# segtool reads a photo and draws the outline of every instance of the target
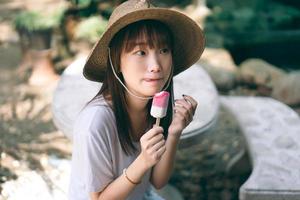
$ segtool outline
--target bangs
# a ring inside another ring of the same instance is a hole
[[[131,51],[138,45],[145,45],[152,49],[155,48],[162,48],[167,47],[171,49],[172,50],[173,49],[172,42],[173,41],[171,32],[168,27],[164,24],[158,21],[152,20],[144,20],[129,25],[123,30],[124,32],[124,38],[122,46],[122,50],[126,52],[130,52]]]

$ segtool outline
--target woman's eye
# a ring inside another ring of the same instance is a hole
[[[169,53],[169,49],[168,48],[164,48],[159,51],[163,54],[165,54]]]
[[[142,56],[146,54],[144,51],[137,51],[136,54]]]

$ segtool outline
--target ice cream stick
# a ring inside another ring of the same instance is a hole
[[[158,126],[159,126],[160,122],[160,118],[156,118],[156,122],[155,125]]]

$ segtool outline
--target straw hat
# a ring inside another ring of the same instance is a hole
[[[86,79],[93,81],[102,82],[104,79],[106,72],[108,57],[108,47],[111,40],[117,32],[129,24],[142,20],[157,20],[167,25],[173,34],[174,40],[173,58],[174,60],[174,76],[188,68],[200,59],[200,57],[204,49],[205,42],[203,32],[197,23],[187,16],[179,12],[173,10],[155,7],[146,0],[128,0],[115,9],[110,17],[107,29],[95,45],[92,50],[84,66],[83,74]]]

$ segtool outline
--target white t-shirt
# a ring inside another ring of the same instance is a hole
[[[69,196],[70,200],[89,200],[89,193],[102,191],[109,183],[118,177],[123,173],[123,169],[128,167],[136,158],[140,151],[140,145],[138,141],[134,143],[139,150],[135,155],[127,156],[123,151],[118,138],[117,130],[114,113],[102,96],[98,97],[81,111],[75,121],[73,132],[73,147]],[[127,199],[130,200],[142,200],[146,190],[149,191],[150,187],[150,170],[148,170],[142,180],[142,183],[136,186]]]

